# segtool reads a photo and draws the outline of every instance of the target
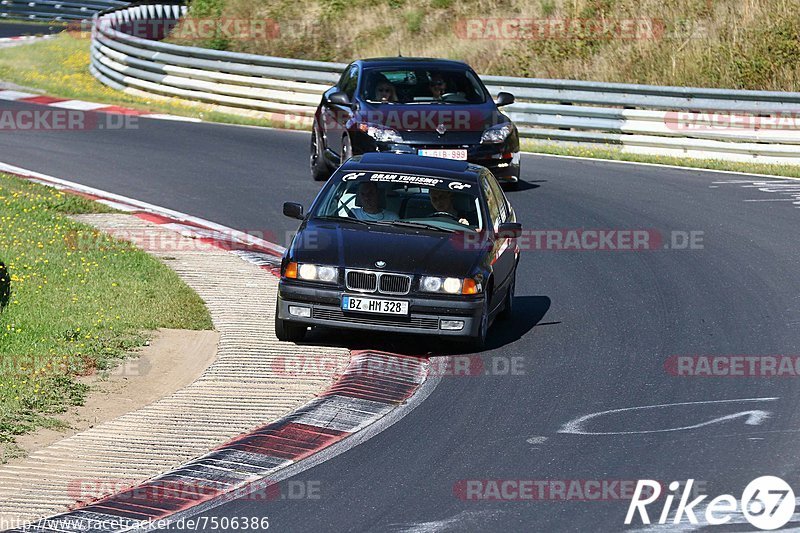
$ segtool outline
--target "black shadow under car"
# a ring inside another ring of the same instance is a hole
[[[282,260],[275,325],[279,340],[302,341],[309,325],[386,332],[439,335],[469,341],[474,349],[482,347],[493,318],[510,316],[512,312],[521,225],[517,223],[515,213],[494,176],[486,168],[465,162],[409,155],[371,153],[354,157],[339,168],[319,193],[305,217],[301,204],[284,203],[284,215],[304,220]]]
[[[357,60],[345,69],[337,85],[324,93],[315,115],[312,132],[310,164],[314,180],[326,180],[337,167],[351,156],[373,152],[405,153],[467,161],[487,167],[501,183],[507,183],[513,188],[519,182],[520,168],[519,139],[517,128],[498,108],[514,102],[513,94],[500,92],[495,102],[475,72],[464,62],[438,59],[397,57],[393,58]]]

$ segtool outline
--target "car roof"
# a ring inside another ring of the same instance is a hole
[[[418,57],[405,57],[400,56],[396,57],[370,58],[355,61],[365,67],[386,67],[397,68],[405,66],[408,67],[450,68],[469,69],[469,65],[465,62],[454,60],[436,58]]]
[[[344,171],[360,171],[365,170],[408,174],[413,175],[433,176],[459,180],[476,184],[481,173],[486,168],[464,161],[414,155],[415,154],[401,154],[374,152],[351,158],[340,169]]]

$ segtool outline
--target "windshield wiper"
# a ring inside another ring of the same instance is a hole
[[[391,221],[387,222],[381,222],[379,223],[392,226],[405,227],[419,229],[428,229],[441,232],[451,233],[455,233],[457,231],[455,230],[441,227],[436,225],[418,222],[400,221]]]
[[[373,222],[364,221],[359,219],[347,217],[327,216],[318,216],[313,218],[316,220],[322,220],[340,222],[349,222],[364,225],[372,225]]]
[[[354,218],[347,217],[325,216],[316,216],[314,220],[320,220],[340,222],[349,222],[362,225],[371,226],[375,225],[392,226],[404,227],[418,229],[426,229],[448,233],[455,233],[456,230],[445,228],[431,224],[418,222],[402,221],[366,221]]]

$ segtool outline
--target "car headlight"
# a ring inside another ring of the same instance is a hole
[[[396,130],[382,126],[365,124],[359,124],[359,130],[365,133],[378,142],[390,142],[399,143],[404,141]]]
[[[505,141],[514,130],[513,124],[507,123],[499,126],[494,126],[484,131],[480,143],[500,143]]]
[[[451,294],[476,294],[481,292],[482,288],[481,284],[470,278],[439,277],[433,276],[423,276],[420,281],[420,290],[424,292],[435,292]]]
[[[299,279],[311,281],[317,281],[329,283],[334,283],[338,281],[338,268],[330,266],[305,263],[300,264],[291,262],[290,261],[284,271],[285,278]]]

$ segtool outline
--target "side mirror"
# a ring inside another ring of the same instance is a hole
[[[337,105],[350,106],[351,102],[347,94],[341,91],[338,91],[333,93],[328,96],[328,102]]]
[[[513,94],[506,92],[499,92],[497,96],[496,105],[499,107],[504,106],[515,103],[515,98]]]
[[[499,225],[496,235],[499,238],[516,238],[521,236],[522,232],[522,227],[521,223],[513,222],[508,222]]]
[[[286,217],[302,220],[304,217],[303,211],[303,207],[301,204],[290,202],[285,202],[283,205],[283,213]]]

